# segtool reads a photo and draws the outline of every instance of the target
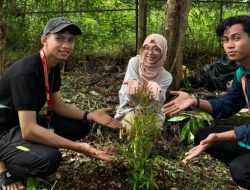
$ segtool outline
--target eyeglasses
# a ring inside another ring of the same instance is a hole
[[[161,49],[159,47],[155,46],[151,47],[147,45],[145,45],[142,47],[143,51],[145,51],[147,54],[150,50],[153,54],[160,54],[161,53]]]

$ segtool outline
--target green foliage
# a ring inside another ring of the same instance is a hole
[[[180,134],[179,138],[180,142],[185,142],[189,144],[190,144],[193,142],[194,138],[194,136],[198,130],[205,127],[204,121],[206,121],[209,125],[210,126],[212,125],[213,117],[207,113],[203,112],[193,112],[189,111],[187,112],[183,112],[180,114],[169,119],[168,120],[168,121],[173,122],[179,122],[188,119],[188,120],[183,127]]]
[[[190,59],[194,60],[194,58],[198,57],[198,61],[202,61],[200,60],[203,59],[209,62],[214,61],[214,56],[210,55],[215,55],[220,56],[223,51],[221,46],[220,39],[216,35],[215,30],[217,26],[223,19],[233,16],[244,14],[248,14],[249,12],[248,8],[248,4],[236,3],[231,3],[233,2],[227,4],[225,0],[222,8],[221,6],[221,2],[211,2],[207,3],[203,2],[192,3],[192,6],[189,15],[188,20],[188,24],[185,36],[184,59]]]
[[[149,155],[150,152],[153,144],[157,136],[159,135],[160,129],[157,125],[158,122],[157,113],[150,111],[143,111],[145,112],[138,113],[135,115],[133,123],[131,128],[129,131],[129,138],[131,141],[131,146],[129,146],[129,153],[130,151],[134,154],[131,156],[136,159],[140,159],[144,158],[146,159]]]
[[[71,19],[80,25],[83,31],[83,35],[78,38],[75,50],[73,56],[83,60],[85,56],[90,54],[115,56],[121,53],[127,53],[126,56],[131,56],[135,54],[136,48],[136,16],[135,11],[136,5],[135,0],[94,0],[96,1],[85,0],[81,1],[69,0],[58,1],[58,0],[45,1],[31,0],[13,0],[11,1],[4,1],[3,7],[5,19],[8,29],[6,48],[6,60],[11,63],[23,56],[38,50],[41,46],[40,37],[44,26],[50,18],[58,16],[65,16]],[[187,29],[185,38],[184,55],[185,59],[193,58],[197,56],[207,56],[208,53],[215,54],[221,54],[222,50],[220,43],[215,34],[214,30],[219,22],[223,19],[230,16],[244,14],[248,14],[248,4],[234,3],[230,3],[226,4],[227,0],[224,0],[223,11],[221,14],[221,2],[193,2],[189,16]],[[166,1],[162,1],[148,0],[147,31],[148,34],[155,32],[159,33],[163,33],[166,10]],[[112,10],[127,9],[119,11]],[[210,56],[204,59],[210,59]]]
[[[136,96],[135,101],[141,104],[137,106],[137,111],[131,124],[131,128],[129,131],[129,143],[121,146],[121,149],[124,159],[127,163],[129,168],[129,182],[133,185],[133,189],[136,190],[142,189],[144,190],[159,189],[155,178],[157,173],[155,172],[153,167],[154,165],[148,158],[155,140],[159,136],[160,132],[159,124],[159,120],[156,109],[154,109],[158,106],[153,106],[153,103],[158,104],[157,102],[153,101],[152,95],[148,89],[146,89],[146,85],[142,85],[142,86],[135,95]]]
[[[166,10],[166,2],[168,1],[162,1],[148,0],[148,7],[147,28],[147,32],[148,34],[153,33],[164,33],[164,22]]]
[[[29,190],[52,190],[54,189],[57,182],[57,181],[53,184],[51,188],[48,188],[50,189],[43,187],[45,186],[41,184],[41,179],[37,177],[36,178],[32,177],[28,177],[30,178],[27,178],[26,183],[26,189]]]
[[[73,54],[73,57],[84,59],[87,54],[106,55],[106,54],[115,55],[120,52],[124,52],[123,47],[130,52],[135,50],[135,10],[119,11],[110,11],[114,9],[131,9],[135,8],[135,1],[115,0],[116,1],[104,0],[88,1],[90,0],[81,1],[69,0],[65,1],[51,0],[53,1],[21,0],[17,0],[15,1],[4,1],[4,15],[8,30],[6,49],[6,58],[8,62],[12,62],[29,53],[35,52],[41,48],[40,37],[44,26],[50,18],[60,16],[65,16],[77,23],[82,28],[83,34],[77,38],[76,49]]]
[[[26,185],[27,189],[32,190],[36,190],[39,183],[39,179],[38,178],[34,178],[30,177],[26,180]]]
[[[26,181],[26,186],[28,190],[37,190],[38,188],[38,186],[40,182],[39,178],[37,178],[29,177]],[[41,190],[48,190],[46,188],[42,188]]]
[[[159,189],[155,178],[157,174],[154,170],[151,162],[147,163],[147,160],[144,159],[140,161],[138,160],[133,163],[135,165],[131,165],[132,168],[131,169],[129,173],[129,181],[133,186],[133,190],[150,190]]]
[[[167,158],[165,158],[159,155],[158,155],[154,158],[153,162],[155,167],[157,167],[159,169],[163,170],[164,174],[165,172],[167,176],[172,176],[170,177],[175,178],[179,175],[185,175],[185,171],[177,165],[179,164],[177,163],[176,163]],[[175,153],[176,155],[176,152]]]

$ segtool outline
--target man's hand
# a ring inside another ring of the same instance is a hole
[[[198,144],[200,145],[198,145],[195,147],[191,149],[187,152],[186,151],[185,155],[186,156],[183,161],[185,163],[188,161],[193,159],[203,153],[206,149],[206,145]]]
[[[107,114],[107,113],[112,111],[112,109],[110,108],[103,108],[99,109],[89,113],[88,116],[88,120],[94,121],[95,122],[101,125],[106,126],[112,128],[121,129],[123,128],[122,124]]]
[[[139,87],[139,82],[135,80],[126,80],[122,83],[124,84],[127,84],[128,94],[130,95],[134,95],[137,91]]]
[[[178,113],[183,110],[195,104],[196,103],[196,99],[192,96],[185,92],[179,91],[172,91],[169,93],[177,97],[176,98],[162,106],[162,112],[166,114],[171,116]]]
[[[155,95],[162,90],[161,89],[161,88],[158,83],[153,81],[149,81],[147,85],[148,89],[149,88],[153,95]]]
[[[200,144],[195,147],[191,149],[186,153],[185,152],[186,157],[184,158],[183,162],[188,162],[186,161],[191,160],[196,157],[203,153],[205,150],[209,148],[212,144],[218,140],[217,134],[215,133],[211,133],[208,137],[200,142]]]
[[[100,159],[98,160],[110,161],[112,160],[110,156],[104,151],[99,150],[93,147],[87,143],[79,143],[79,145],[78,145],[76,150],[75,151],[80,153],[84,153],[84,154],[93,158]]]

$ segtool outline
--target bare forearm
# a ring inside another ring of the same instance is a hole
[[[201,110],[206,112],[210,114],[213,114],[213,110],[211,104],[210,105],[209,101],[200,99],[200,103],[199,107]]]
[[[37,124],[36,119],[36,112],[32,111],[18,111],[18,113],[22,137],[25,140],[35,142],[35,143],[47,145],[58,148],[63,148],[67,149],[76,150],[78,147],[79,143],[77,143],[62,137]]]
[[[60,105],[54,108],[53,111],[57,114],[63,117],[74,119],[81,120],[83,117],[84,111],[83,111],[72,105],[66,104],[60,104]]]
[[[76,150],[77,148],[77,143],[62,137],[50,131],[49,130],[38,125],[34,126],[27,131],[25,133],[23,130],[22,134],[24,139],[30,141],[40,144],[42,144],[58,148],[63,148],[72,150]]]
[[[208,113],[211,114],[213,113],[213,110],[211,104],[210,105],[209,101],[198,98],[193,95],[192,96],[193,102],[193,106],[197,107],[203,111]]]
[[[230,130],[230,131],[219,133],[216,134],[217,138],[217,141],[236,141],[237,139],[237,138],[233,130]]]

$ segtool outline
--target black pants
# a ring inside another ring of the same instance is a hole
[[[237,141],[220,141],[222,142],[217,142],[209,148],[206,152],[220,161],[224,163],[229,166],[230,172],[233,179],[237,184],[244,188],[250,189],[250,150],[244,149],[246,148],[240,147],[237,143]],[[199,144],[201,140],[205,139],[210,133],[216,133],[228,131],[234,129],[231,127],[208,127],[210,128],[205,128],[197,132],[195,136],[195,145]]]
[[[17,126],[1,134],[0,141],[0,161],[3,161],[6,166],[8,171],[14,175],[23,179],[24,179],[30,176],[44,177],[56,172],[59,166],[62,159],[61,154],[57,148],[52,147],[23,140],[21,134],[20,128],[21,127]],[[55,133],[61,136],[71,140],[78,140],[84,137],[88,134],[90,130],[90,126],[84,126],[82,121],[68,119],[60,117],[55,115],[52,119],[52,124]],[[47,123],[44,116],[39,116],[37,121],[41,126],[47,127]]]

